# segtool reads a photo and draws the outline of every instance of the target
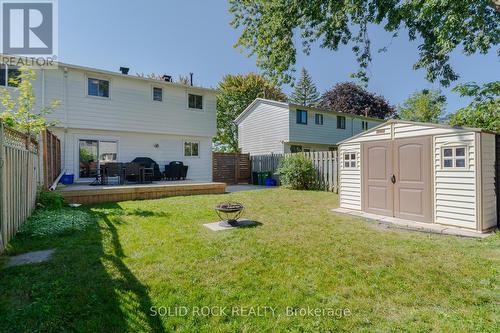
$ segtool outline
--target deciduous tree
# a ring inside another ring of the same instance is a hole
[[[425,89],[414,93],[398,108],[398,114],[401,119],[406,120],[422,122],[438,123],[442,118],[446,103],[446,97],[438,90],[429,90]]]
[[[484,54],[500,42],[500,15],[498,1],[490,0],[420,0],[416,1],[386,0],[346,1],[318,0],[299,1],[295,0],[229,0],[230,10],[234,17],[231,23],[234,28],[242,30],[236,46],[249,50],[249,54],[256,57],[257,64],[267,75],[280,82],[289,83],[292,79],[293,66],[296,62],[296,42],[298,37],[305,53],[309,53],[313,44],[318,42],[321,47],[336,51],[343,45],[352,45],[352,49],[359,64],[359,71],[352,75],[364,82],[368,81],[367,68],[372,59],[371,42],[368,32],[370,25],[379,25],[395,38],[406,33],[409,40],[418,43],[418,59],[413,69],[425,69],[427,73],[426,78],[432,82],[438,80],[446,86],[459,77],[450,64],[450,54],[459,48],[467,56],[478,52]]]
[[[252,73],[245,75],[226,75],[218,85],[217,106],[217,136],[214,138],[215,150],[236,152],[238,149],[237,126],[233,123],[237,116],[250,104],[257,98],[263,98],[280,101],[286,101],[286,96],[279,87],[275,86],[259,74]]]
[[[395,113],[395,109],[386,101],[384,97],[376,95],[366,90],[362,87],[356,84],[348,82],[338,84],[323,94],[320,103],[321,107],[334,111],[384,119],[389,118]]]

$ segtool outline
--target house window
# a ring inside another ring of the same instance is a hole
[[[295,153],[302,152],[303,151],[303,147],[299,145],[291,145],[290,147],[290,151],[291,153]]]
[[[315,124],[318,125],[323,125],[323,114],[315,114]]]
[[[103,97],[108,98],[109,96],[109,81],[107,80],[98,79],[94,78],[88,78],[88,95],[91,96]]]
[[[345,116],[337,116],[337,128],[340,129],[345,129],[345,123],[346,121]]]
[[[156,101],[162,101],[163,89],[159,87],[153,87],[153,100]]]
[[[343,162],[344,168],[356,168],[356,153],[345,153],[344,156],[344,164]]]
[[[184,156],[189,157],[198,157],[199,155],[199,143],[197,142],[184,142]]]
[[[337,151],[337,147],[331,146],[329,148],[328,146],[328,151],[333,151],[331,152],[336,151]]]
[[[442,165],[444,169],[456,168],[460,169],[466,167],[466,146],[458,146],[456,147],[449,147],[443,148],[442,153]]]
[[[362,121],[362,130],[364,131],[368,130],[368,122],[366,121]]]
[[[86,139],[79,139],[79,178],[95,178],[99,171],[102,165],[108,162],[116,162],[118,155],[118,141],[105,141]]]
[[[301,110],[297,110],[296,113],[296,123],[299,124],[307,124],[307,111]]]
[[[309,148],[305,148],[304,147],[303,152],[307,152],[307,153],[311,152],[311,149]]]
[[[13,66],[8,66],[4,64],[0,64],[0,86],[18,87],[19,85],[19,78],[20,72],[18,68]]]
[[[188,107],[192,109],[199,109],[199,110],[203,109],[203,97],[202,95],[188,94]]]

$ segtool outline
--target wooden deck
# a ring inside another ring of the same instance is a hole
[[[225,193],[226,183],[210,182],[195,182],[187,180],[188,181],[160,181],[149,184],[116,185],[100,186],[93,186],[82,184],[75,184],[56,190],[61,193],[67,203],[91,204],[132,200],[154,199],[175,196],[181,196],[205,194],[221,194]]]

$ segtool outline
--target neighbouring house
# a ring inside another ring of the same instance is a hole
[[[150,79],[133,75],[127,75],[128,70],[121,68],[122,72],[116,72],[60,63],[57,69],[42,69],[36,71],[36,79],[33,86],[37,99],[37,105],[44,105],[55,99],[62,101],[61,105],[48,119],[57,121],[57,125],[51,129],[61,140],[62,167],[65,173],[74,174],[76,182],[88,182],[95,178],[97,170],[101,164],[110,161],[129,162],[138,157],[150,157],[158,163],[162,172],[165,164],[172,161],[181,161],[189,167],[187,178],[193,180],[212,181],[212,138],[216,133],[216,92],[210,89],[171,82],[170,76],[163,76],[164,80]]]
[[[281,102],[257,98],[235,119],[235,123],[238,127],[238,140],[241,151],[252,155],[274,153],[306,152],[336,150],[338,142],[379,125],[385,120],[360,116]]]
[[[433,223],[471,229],[481,232],[495,228],[499,220],[498,209],[498,190],[500,139],[497,134],[479,129],[394,120],[388,122],[340,143],[339,150],[339,167],[340,207],[348,209],[420,222]]]

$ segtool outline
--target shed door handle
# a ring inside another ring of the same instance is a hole
[[[391,181],[394,185],[396,182],[396,178],[394,174],[393,174],[391,178]]]

